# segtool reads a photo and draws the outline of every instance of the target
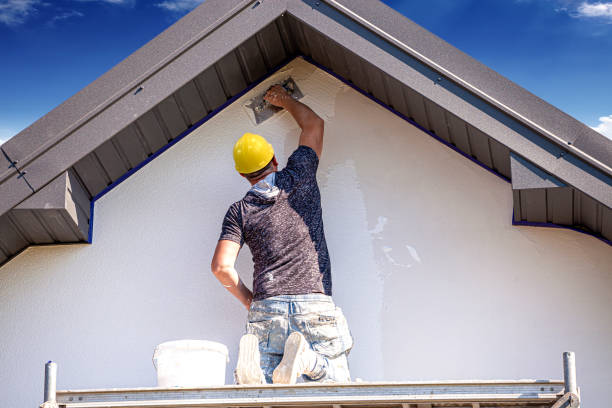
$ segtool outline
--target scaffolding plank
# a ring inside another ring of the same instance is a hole
[[[201,407],[222,406],[226,407],[305,406],[331,406],[335,405],[361,407],[374,405],[381,406],[396,406],[406,404],[426,404],[452,406],[463,406],[471,404],[516,404],[538,406],[550,406],[563,395],[564,385],[562,381],[528,380],[519,381],[476,381],[431,383],[427,382],[409,383],[359,383],[337,384],[262,385],[254,386],[224,386],[212,388],[176,388],[168,389],[154,388],[66,391],[58,391],[57,400],[60,405],[69,408],[128,407]]]

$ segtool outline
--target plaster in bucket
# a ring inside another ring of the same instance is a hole
[[[175,387],[189,388],[224,385],[226,365],[229,361],[227,348],[223,343],[201,340],[179,340],[162,343],[156,347],[153,356],[153,363],[157,372],[157,383],[158,387],[166,388]]]

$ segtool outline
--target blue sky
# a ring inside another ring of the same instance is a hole
[[[612,139],[612,2],[583,0],[383,0],[390,6],[483,63]],[[94,80],[147,42],[201,2],[195,0],[0,0],[0,143],[17,133]]]

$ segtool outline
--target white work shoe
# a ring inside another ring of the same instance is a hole
[[[280,363],[273,372],[273,384],[295,384],[297,378],[304,374],[309,374],[313,368],[316,362],[316,354],[309,347],[307,342],[301,333],[297,332],[293,332],[288,337],[285,344],[283,357]]]
[[[238,361],[235,371],[235,380],[237,384],[266,384],[265,378],[260,366],[259,340],[254,334],[244,334],[240,340]]]

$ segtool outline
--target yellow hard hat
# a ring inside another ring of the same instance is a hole
[[[233,150],[233,155],[235,163],[235,167],[238,172],[243,174],[247,174],[255,172],[263,168],[271,161],[274,156],[274,150],[270,143],[267,142],[266,139],[259,135],[251,133],[245,133],[235,144]]]

